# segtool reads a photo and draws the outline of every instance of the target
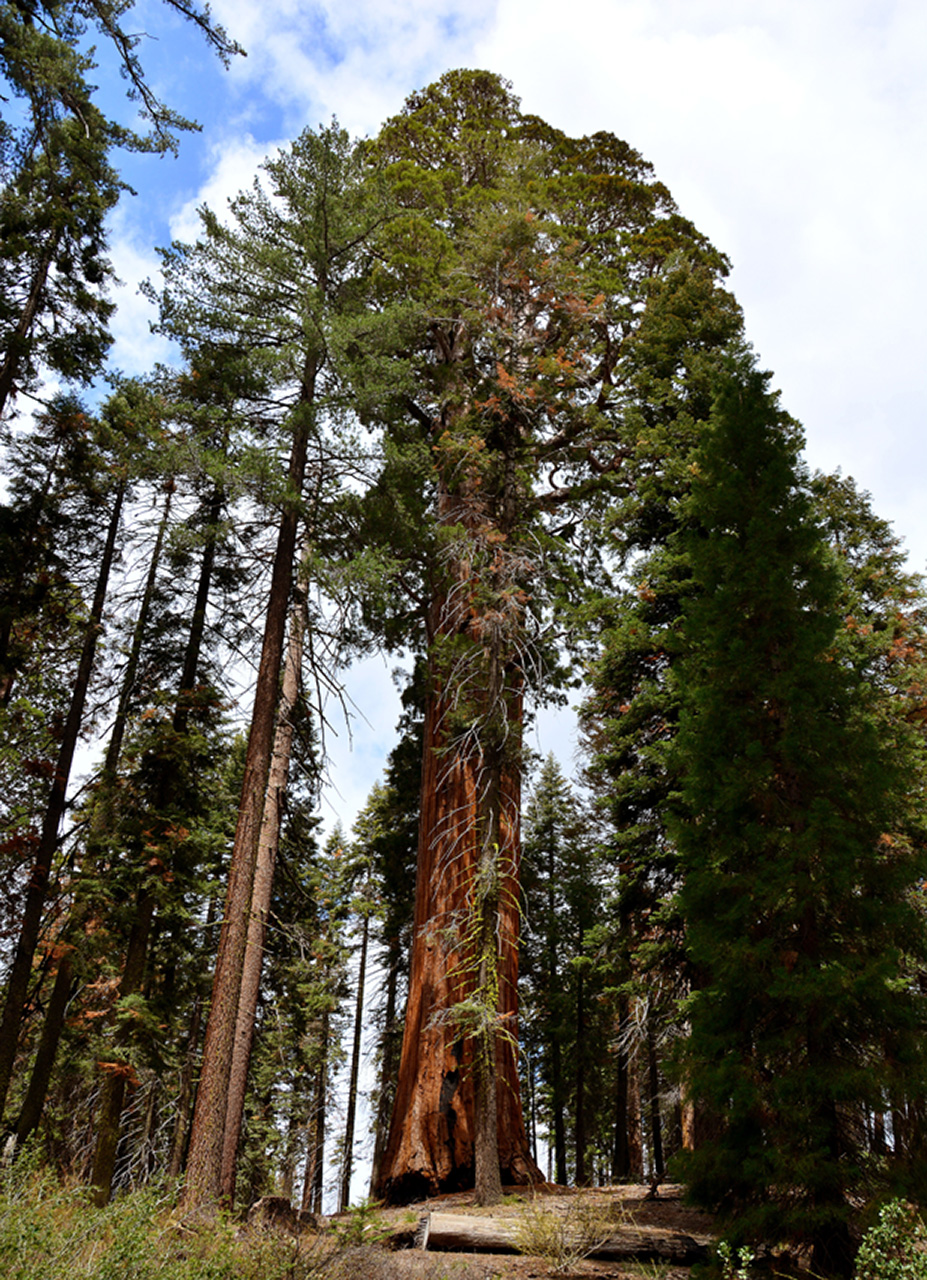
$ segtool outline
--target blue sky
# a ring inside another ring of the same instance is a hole
[[[919,0],[471,0],[436,6],[428,0],[355,0],[351,5],[301,0],[214,0],[213,13],[249,52],[225,72],[193,30],[170,16],[161,0],[142,0],[137,27],[153,34],[141,52],[151,78],[169,102],[201,120],[203,131],[182,139],[179,160],[130,157],[122,169],[140,194],[123,202],[113,222],[112,254],[122,280],[114,360],[128,373],[144,372],[165,347],[147,332],[151,309],[136,293],[137,281],[158,271],[153,246],[196,234],[195,207],[205,199],[216,209],[251,180],[263,154],[334,115],[355,134],[371,134],[407,95],[453,66],[487,67],[510,78],[525,107],[570,133],[612,130],[649,158],[685,213],[734,260],[732,285],[746,313],[748,333],[789,409],[805,426],[811,465],[852,474],[905,539],[915,568],[927,565],[925,299],[927,295],[927,7]],[[355,676],[354,694],[375,726],[356,724],[355,754],[335,764],[346,818],[374,781],[396,717],[386,666],[374,664]],[[552,732],[560,748],[569,731],[561,723]]]

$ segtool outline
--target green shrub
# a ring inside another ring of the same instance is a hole
[[[927,1229],[914,1207],[899,1200],[893,1200],[884,1206],[880,1212],[878,1222],[866,1232],[857,1255],[856,1280],[927,1280]]]
[[[565,1274],[575,1269],[580,1262],[600,1249],[627,1220],[626,1210],[620,1205],[605,1207],[578,1198],[562,1210],[543,1209],[537,1202],[529,1203],[518,1219],[516,1225],[516,1244],[522,1253],[542,1258],[557,1274]]]

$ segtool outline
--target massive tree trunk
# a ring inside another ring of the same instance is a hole
[[[476,1185],[479,1200],[490,1203],[499,1194],[500,1180],[518,1185],[544,1179],[531,1156],[523,1118],[517,1062],[517,982],[520,905],[519,883],[525,581],[532,569],[517,542],[520,492],[516,462],[518,431],[506,431],[491,452],[475,446],[472,461],[462,466],[452,439],[462,420],[449,406],[431,424],[442,481],[437,516],[446,534],[444,586],[436,591],[429,621],[429,690],[426,703],[414,933],[402,1058],[389,1138],[375,1194],[395,1203]],[[449,364],[458,361],[464,326],[439,344]]]
[[[502,1181],[517,1184],[543,1179],[530,1154],[521,1106],[517,1059],[517,966],[519,923],[521,678],[516,669],[503,673],[502,641],[476,607],[476,588],[464,560],[455,565],[456,588],[435,607],[432,686],[426,703],[421,813],[412,958],[401,1063],[389,1139],[374,1193],[394,1203],[475,1185],[477,1131],[495,1143]],[[489,669],[472,672],[479,728],[469,731],[461,723],[461,673],[453,645],[462,636],[465,654],[490,655]],[[479,1029],[489,1018],[495,1026],[489,1054]],[[495,880],[490,901],[480,896],[487,874]],[[478,1091],[496,1115],[478,1108]],[[486,950],[491,935],[496,954]]]
[[[478,977],[460,943],[460,923],[469,917],[474,874],[479,861],[478,792],[480,761],[454,751],[447,753],[442,724],[448,710],[445,699],[432,695],[426,708],[422,808],[413,946],[404,1038],[391,1130],[375,1194],[396,1204],[474,1185],[475,1043],[456,1023],[452,1010],[475,993]],[[497,1036],[497,1147],[502,1180],[508,1184],[543,1180],[530,1155],[522,1112],[517,1067],[517,955],[519,924],[518,878],[520,777],[510,769],[504,776],[506,805],[500,826],[503,866],[499,907],[498,1014],[502,1031]]]

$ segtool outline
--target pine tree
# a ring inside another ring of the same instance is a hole
[[[748,354],[733,356],[720,378],[710,430],[696,456],[687,547],[695,589],[684,615],[685,657],[678,675],[682,709],[676,748],[682,803],[674,828],[682,871],[680,902],[695,987],[687,1008],[692,1030],[680,1060],[686,1087],[722,1120],[716,1137],[693,1153],[684,1166],[695,1198],[725,1211],[740,1239],[807,1241],[818,1273],[848,1275],[852,1256],[848,1226],[852,1202],[873,1176],[860,1123],[861,1113],[880,1111],[919,1059],[924,1021],[923,1001],[904,979],[904,957],[924,955],[924,919],[913,896],[924,874],[924,853],[908,796],[916,773],[911,733],[880,715],[877,689],[840,636],[840,577],[813,513],[799,457],[800,432],[781,410]]]
[[[524,907],[520,965],[523,1006],[521,1040],[535,1064],[534,1086],[542,1095],[535,1109],[547,1128],[548,1143],[553,1146],[555,1180],[563,1186],[574,1179],[579,1185],[589,1181],[588,1155],[598,1128],[597,1100],[603,1099],[602,1076],[608,1065],[609,1028],[586,935],[600,917],[601,891],[593,865],[590,825],[552,754],[542,764],[525,809],[522,880]],[[572,1179],[568,1170],[568,1154],[572,1154]]]
[[[39,941],[42,919],[66,806],[71,767],[84,724],[84,716],[110,582],[130,480],[134,424],[124,420],[116,396],[104,408],[101,420],[95,423],[69,405],[63,416],[81,432],[89,432],[94,438],[92,470],[80,478],[107,513],[97,546],[98,559],[93,576],[92,598],[80,625],[81,645],[64,723],[61,727],[54,766],[49,773],[47,794],[41,814],[36,816],[37,835],[31,846],[31,866],[25,890],[16,943],[8,976],[0,1032],[0,1113],[5,1105],[12,1076],[21,1024],[26,1007],[33,960]]]
[[[294,558],[309,470],[310,442],[320,445],[327,398],[338,386],[332,364],[332,338],[339,314],[358,307],[361,249],[381,210],[368,204],[366,177],[357,148],[334,126],[317,134],[307,130],[289,151],[266,164],[274,196],[257,184],[233,204],[233,226],[225,227],[208,210],[203,213],[205,238],[194,246],[176,246],[164,256],[167,286],[161,299],[162,323],[192,353],[201,344],[231,349],[246,367],[262,371],[276,404],[270,416],[263,398],[261,415],[274,417],[289,453],[284,487],[270,486],[279,502],[278,525],[235,844],[233,852],[185,1184],[185,1202],[191,1206],[215,1204],[231,1174],[222,1175],[222,1155],[228,1123],[228,1088],[260,826],[271,756],[286,619],[294,577]],[[313,517],[330,480],[327,467],[312,465]]]
[[[111,339],[107,325],[114,308],[104,292],[114,273],[106,255],[105,219],[126,188],[111,163],[111,152],[118,147],[161,152],[176,148],[176,132],[196,127],[165,105],[146,78],[136,50],[143,37],[125,30],[121,0],[5,3],[0,11],[0,77],[4,101],[15,99],[20,110],[0,126],[0,419],[6,415],[19,393],[33,391],[45,368],[84,384],[99,372]],[[88,28],[96,28],[114,54],[127,81],[129,98],[139,100],[152,131],[145,138],[107,118],[94,100],[95,88],[88,80],[95,66],[91,52],[81,51]],[[224,61],[241,49],[191,0],[167,0],[171,8],[193,22]]]

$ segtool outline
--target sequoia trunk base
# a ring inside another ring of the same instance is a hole
[[[440,698],[430,698],[426,711],[421,824],[414,935],[403,1047],[389,1140],[373,1195],[397,1205],[441,1193],[473,1188],[475,1175],[476,1041],[463,1030],[453,1008],[473,995],[479,979],[462,939],[471,904],[472,883],[480,852],[477,780],[479,763],[458,752],[442,750],[441,729],[443,709]],[[544,1180],[530,1153],[522,1112],[517,1065],[517,964],[519,921],[518,876],[519,776],[513,769],[503,779],[505,796],[500,823],[500,862],[497,1067],[498,1155],[502,1184],[523,1185]]]

